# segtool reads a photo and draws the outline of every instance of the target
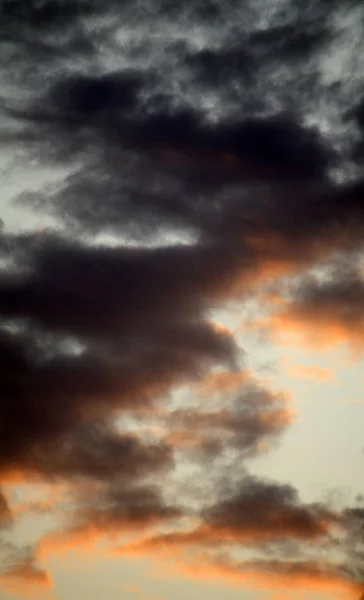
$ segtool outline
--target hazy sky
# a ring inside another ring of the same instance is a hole
[[[0,237],[0,598],[165,600],[199,598],[213,600],[358,600],[364,595],[363,363],[364,341],[364,179],[361,171],[364,154],[364,5],[353,0],[192,2],[92,0],[24,3],[0,2],[0,214],[3,222]]]

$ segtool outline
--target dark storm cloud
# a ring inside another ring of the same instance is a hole
[[[70,119],[74,119],[77,124],[83,120],[89,122],[90,117],[100,113],[108,113],[112,112],[122,114],[127,111],[135,109],[137,103],[138,93],[144,82],[143,73],[124,71],[120,72],[104,74],[99,77],[94,77],[85,75],[71,76],[68,81],[62,82],[51,91],[51,98],[54,102],[55,108],[60,107],[65,117],[68,113]]]
[[[121,72],[116,71],[98,76],[85,75],[81,73],[61,77],[50,85],[49,89],[24,109],[8,106],[9,115],[33,127],[34,136],[54,133],[61,137],[57,143],[68,143],[71,151],[75,136],[98,134],[99,141],[113,146],[116,152],[116,144],[134,148],[142,154],[159,147],[184,152],[201,153],[200,159],[216,156],[220,161],[226,152],[232,157],[261,171],[263,175],[266,167],[266,175],[284,179],[322,176],[329,162],[330,154],[316,130],[302,125],[299,121],[301,116],[282,112],[267,117],[247,114],[224,119],[217,123],[208,123],[201,108],[188,105],[174,105],[173,99],[167,94],[156,94],[158,73],[129,69]]]
[[[98,76],[78,73],[61,76],[48,86],[44,92],[28,106],[22,110],[21,105],[18,107],[9,105],[9,115],[23,120],[34,126],[49,128],[49,132],[54,131],[71,135],[72,131],[78,133],[85,129],[97,130],[105,127],[105,134],[112,135],[111,126],[119,120],[125,127],[128,123],[124,120],[129,112],[138,109],[138,93],[147,82],[147,74],[129,69],[121,72],[102,73]],[[109,124],[110,129],[106,130]]]
[[[310,61],[317,52],[324,49],[331,36],[329,27],[326,21],[329,14],[317,13],[309,16],[304,19],[301,12],[299,23],[295,18],[290,21],[286,19],[267,27],[261,26],[253,31],[235,31],[222,46],[205,48],[197,52],[190,46],[181,44],[169,47],[171,52],[182,58],[190,72],[194,84],[199,87],[214,90],[218,87],[229,91],[229,95],[234,98],[234,89],[237,83],[244,86],[244,96],[241,100],[242,106],[254,110],[254,100],[258,100],[257,108],[263,109],[265,98],[257,99],[256,90],[262,77],[266,76],[269,68],[274,68],[283,63],[291,66],[297,71]],[[306,75],[305,88],[309,81],[318,85],[317,74],[311,66],[311,73]]]
[[[317,243],[316,238],[331,235],[339,218],[357,229],[362,220],[361,183],[336,189],[326,182],[320,183],[334,154],[314,129],[305,127],[292,115],[281,113],[271,117],[250,117],[207,124],[198,110],[190,108],[175,110],[167,104],[150,113],[140,109],[134,97],[134,85],[140,86],[135,74],[115,75],[103,79],[80,77],[62,85],[66,99],[55,96],[59,105],[55,113],[44,116],[46,127],[57,128],[57,135],[66,132],[66,156],[72,156],[72,146],[81,130],[80,146],[84,153],[84,146],[92,142],[85,166],[67,180],[59,191],[46,198],[29,198],[24,200],[63,217],[68,226],[77,224],[78,231],[118,231],[129,237],[145,238],[174,229],[204,235],[231,235],[231,226],[238,227],[236,234],[280,235],[296,244],[300,239],[308,252],[308,235],[311,243]],[[133,114],[125,116],[117,89],[124,76],[127,82],[126,103],[135,104]],[[253,181],[269,182],[270,192],[250,188]],[[103,158],[97,149],[95,158],[92,148],[103,145],[108,140]],[[303,180],[298,194],[294,182]],[[86,120],[88,127],[86,135],[82,123]],[[88,86],[95,90],[93,94],[87,94]],[[285,251],[288,256],[293,249],[286,247]],[[41,137],[49,138],[46,129]],[[31,122],[38,118],[30,113]],[[282,189],[282,183],[293,185]],[[137,177],[142,170],[145,177]]]
[[[70,73],[65,70],[51,77],[39,96],[38,88],[33,101],[27,104],[21,98],[10,111],[16,121],[24,117],[26,124],[26,137],[33,137],[47,146],[42,158],[74,160],[75,154],[85,163],[86,178],[81,170],[47,206],[69,222],[76,220],[81,226],[96,230],[108,229],[121,231],[142,229],[143,235],[150,234],[150,230],[165,230],[172,226],[202,228],[217,208],[210,194],[222,185],[224,201],[229,198],[229,186],[235,182],[245,185],[247,181],[306,179],[323,177],[333,155],[315,129],[302,125],[303,112],[283,108],[264,116],[255,111],[244,108],[213,122],[206,121],[206,112],[199,104],[181,102],[168,89],[168,82],[174,78],[164,72],[162,65],[148,61],[148,67],[133,64],[131,48],[127,44],[120,49],[132,65],[122,71],[89,74],[79,69]],[[176,42],[176,74],[187,70],[182,65],[188,54],[187,73],[193,69],[189,62],[203,60],[197,81],[202,81],[210,69],[219,76],[225,69],[217,62],[209,66],[209,56],[214,54],[223,62],[225,52],[238,55],[256,48],[256,40],[249,41],[249,37],[235,49],[226,50],[226,46],[195,52]],[[278,25],[255,31],[265,52],[256,55],[256,63],[264,64],[268,56],[275,56]],[[281,27],[299,32],[302,38],[302,21]],[[155,16],[161,8],[150,5],[150,13]],[[187,4],[181,12],[187,20],[190,10]],[[194,90],[194,84],[186,82],[185,90]],[[314,18],[306,15],[309,24],[319,18],[320,14]],[[229,55],[226,61],[229,65],[234,63]],[[237,68],[237,81],[243,76]],[[168,46],[166,50],[168,57],[172,49]],[[137,177],[142,170],[146,177]],[[171,157],[168,152],[177,154]]]
[[[133,411],[145,407],[177,380],[192,375],[196,366],[194,357],[173,356],[171,352],[150,354],[130,362],[125,359],[87,352],[78,356],[61,353],[48,357],[47,353],[36,351],[30,339],[25,346],[23,336],[3,333],[1,339],[1,353],[3,369],[1,376],[2,401],[1,410],[3,427],[0,441],[1,469],[3,473],[24,470],[31,474],[43,474],[49,477],[64,477],[76,475],[106,477],[123,470],[128,473],[129,464],[136,463],[133,467],[135,473],[147,467],[158,468],[168,464],[171,458],[167,448],[146,447],[134,437],[122,435],[102,425],[106,418],[121,409]],[[95,426],[95,419],[100,421],[101,427]]]
[[[201,245],[193,253],[191,248],[180,246],[152,250],[142,249],[88,247],[51,236],[20,236],[3,236],[3,250],[16,260],[17,268],[1,276],[1,311],[4,317],[13,320],[13,332],[3,329],[1,343],[6,367],[1,376],[4,393],[3,412],[7,426],[1,439],[3,472],[24,470],[29,473],[58,477],[86,476],[105,477],[126,469],[129,462],[136,462],[134,473],[138,474],[138,458],[147,465],[149,453],[154,454],[149,465],[152,471],[169,456],[149,448],[144,452],[138,441],[104,431],[98,441],[88,429],[95,418],[102,419],[120,409],[136,410],[146,406],[173,385],[197,376],[214,363],[233,363],[236,349],[229,335],[218,330],[205,319],[205,311],[213,298],[231,279],[229,253],[209,245]],[[66,351],[62,339],[50,336],[50,332],[70,335],[73,340],[87,346],[79,352]],[[39,327],[22,333],[16,329],[25,321],[27,325]],[[84,447],[82,425],[89,444]],[[104,450],[92,453],[92,445]],[[119,453],[125,460],[116,460]],[[234,263],[244,261],[238,256]]]
[[[20,24],[22,23],[30,28],[39,28],[39,30],[46,29],[53,25],[59,28],[63,25],[74,23],[76,17],[78,17],[97,6],[96,2],[81,1],[75,2],[68,1],[60,3],[52,2],[35,2],[23,3],[15,1],[2,0],[0,4],[0,9],[3,19],[3,23],[8,26],[14,23]]]
[[[77,75],[55,84],[43,100],[23,115],[28,126],[25,132],[26,138],[38,139],[45,148],[43,158],[59,161],[81,160],[83,167],[49,198],[29,197],[24,200],[51,211],[84,228],[94,230],[118,230],[127,235],[141,230],[144,235],[174,227],[203,231],[216,212],[218,217],[231,202],[231,185],[240,185],[242,194],[247,183],[267,181],[274,182],[323,179],[335,154],[320,137],[317,130],[303,126],[298,115],[283,112],[267,117],[248,115],[215,123],[207,123],[199,109],[189,107],[175,108],[168,97],[153,109],[153,97],[144,106],[137,94],[143,83],[150,88],[149,75],[132,72],[110,74],[97,77]],[[13,117],[22,117],[21,111],[12,110]],[[146,174],[142,179],[137,175],[142,171]]]
[[[186,325],[184,332],[188,344],[189,332],[203,343],[204,336],[212,342],[216,339],[216,354],[221,340],[221,355],[224,336],[210,331],[207,323],[202,322],[203,311],[222,290],[228,286],[236,270],[248,264],[245,256],[233,256],[234,248],[201,244],[191,247],[177,245],[157,249],[92,247],[84,245],[63,243],[62,239],[52,239],[44,244],[36,242],[33,261],[30,247],[24,267],[26,271],[22,276],[3,274],[0,283],[1,291],[0,310],[3,316],[9,318],[32,318],[39,325],[53,329],[76,334],[102,334],[108,331],[112,334],[118,330],[125,334],[142,335],[150,328],[158,336],[157,324],[162,334],[177,333],[179,325]]]
[[[364,99],[360,99],[358,103],[350,110],[345,115],[349,122],[354,122],[356,128],[360,134],[357,139],[352,150],[352,158],[358,161],[361,165],[364,154]]]
[[[173,463],[170,449],[161,445],[145,444],[135,436],[120,433],[110,427],[103,426],[99,423],[79,427],[51,442],[41,444],[39,439],[30,449],[28,454],[23,460],[23,471],[28,469],[29,475],[43,476],[53,479],[67,479],[86,478],[94,480],[111,480],[119,476],[124,482],[136,480],[146,475],[157,474],[161,471],[170,469]]]
[[[67,226],[79,232],[115,232],[132,239],[144,240],[175,231],[181,235],[210,235],[210,229],[222,228],[233,209],[237,219],[254,219],[252,200],[247,197],[253,184],[271,181],[270,185],[290,181],[321,178],[330,160],[329,154],[314,129],[306,130],[289,116],[254,118],[211,126],[191,124],[188,114],[163,114],[151,116],[143,125],[143,120],[122,132],[122,136],[128,135],[127,143],[129,150],[117,139],[115,153],[109,145],[105,152],[106,168],[91,154],[85,165],[65,181],[61,188],[46,196],[39,194],[21,198],[25,203],[63,218]],[[116,135],[118,125],[111,124],[112,136]],[[77,134],[72,133],[72,145],[77,139]],[[83,149],[88,140],[81,140],[80,145]],[[103,132],[101,136],[96,140],[101,145]],[[138,176],[140,172],[144,173],[143,179]],[[311,191],[307,202],[313,198]],[[68,148],[67,157],[73,151]],[[257,194],[253,187],[253,198]],[[239,195],[240,199],[238,206],[236,200]]]
[[[351,110],[346,114],[346,118],[349,119],[354,119],[359,128],[362,130],[364,129],[364,100],[362,97],[355,106],[351,108]]]

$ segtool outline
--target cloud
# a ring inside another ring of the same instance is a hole
[[[44,586],[48,587],[50,584],[50,580],[49,576],[46,572],[41,569],[37,567],[30,561],[24,561],[24,562],[10,569],[0,576],[0,581],[13,580],[18,581],[27,585]]]
[[[125,485],[122,478],[118,482],[115,478],[109,484],[89,490],[87,486],[78,493],[78,505],[76,510],[71,513],[68,525],[64,529],[50,533],[41,538],[37,545],[37,554],[41,556],[54,552],[66,551],[80,546],[89,547],[100,539],[109,539],[116,542],[120,536],[130,535],[134,536],[140,532],[145,532],[162,525],[178,521],[182,514],[180,507],[168,505],[164,502],[157,488],[147,484]]]
[[[233,585],[244,589],[269,590],[293,590],[297,592],[311,592],[315,593],[332,594],[339,598],[357,599],[363,588],[362,580],[349,572],[345,564],[337,561],[328,561],[321,557],[317,560],[301,558],[294,559],[285,557],[279,559],[263,558],[243,560],[230,557],[224,552],[211,553],[204,551],[185,558],[184,564],[179,554],[175,554],[175,562],[167,561],[163,555],[161,562],[161,568],[179,577],[186,577],[204,581],[213,582],[218,585]],[[178,544],[180,540],[177,533],[174,537],[171,535],[170,545],[166,547],[169,560],[174,541]],[[151,547],[155,557],[156,547]],[[191,542],[194,541],[191,534]]]
[[[25,469],[29,473],[60,476],[92,473],[96,476],[107,476],[108,469],[119,469],[116,458],[120,453],[126,457],[124,468],[132,458],[138,464],[144,452],[146,461],[149,450],[134,437],[119,434],[110,427],[101,425],[120,410],[130,412],[144,410],[172,387],[197,377],[216,362],[232,362],[235,351],[234,344],[227,334],[216,329],[212,324],[196,319],[179,319],[179,313],[183,311],[183,304],[177,305],[170,317],[162,307],[167,300],[158,291],[154,313],[145,297],[138,308],[136,295],[127,301],[129,309],[115,305],[115,319],[121,319],[119,332],[116,321],[109,330],[101,328],[101,323],[91,310],[85,320],[85,332],[89,327],[91,340],[85,349],[77,350],[77,337],[65,342],[55,336],[48,337],[39,330],[2,329],[0,342],[6,368],[2,376],[2,388],[4,392],[3,415],[7,422],[7,429],[0,442],[3,449],[1,467],[3,473]],[[49,332],[51,320],[75,335],[80,322],[73,301],[69,301],[69,318],[64,320],[54,303],[57,297],[56,288],[54,299],[49,302]],[[150,447],[157,464],[169,461],[168,452]],[[104,294],[108,304],[113,295],[111,290],[109,295]],[[140,282],[141,286],[144,271],[140,270]],[[143,306],[150,311],[149,317],[143,310]],[[171,303],[178,298],[173,292]],[[120,298],[126,299],[120,287]],[[71,328],[73,312],[75,328]],[[111,312],[108,308],[104,313],[108,313],[112,321]],[[151,294],[155,294],[151,279]],[[100,420],[101,426],[95,425],[95,420]],[[160,314],[156,308],[161,303]],[[46,332],[46,321],[42,324]],[[31,312],[30,305],[25,311]]]
[[[36,557],[30,548],[20,549],[10,544],[2,544],[0,547],[0,555],[4,555],[0,572],[0,585],[11,591],[23,592],[34,587],[37,589],[42,588],[47,588],[52,586],[52,581],[49,573],[37,565]]]
[[[355,349],[361,351],[363,343],[363,322],[361,312],[361,308],[364,295],[364,287],[360,276],[353,278],[349,272],[346,276],[338,273],[330,280],[311,279],[307,284],[304,283],[295,290],[293,296],[282,309],[273,314],[270,320],[272,328],[281,331],[283,337],[287,335],[296,336],[317,347],[323,347],[343,343],[347,343]]]
[[[315,365],[289,364],[288,364],[286,368],[288,374],[292,377],[301,379],[306,378],[313,380],[320,381],[327,381],[333,378],[333,374],[331,370],[326,368],[319,367]]]
[[[129,435],[123,435],[107,427],[103,427],[99,424],[78,429],[67,437],[64,442],[60,441],[57,448],[57,454],[46,447],[42,450],[49,453],[49,465],[41,454],[39,471],[52,477],[88,477],[98,480],[108,479],[119,475],[127,481],[131,479],[141,477],[144,473],[157,472],[171,466],[172,458],[169,448],[160,445],[144,444],[136,437]]]
[[[362,588],[360,584],[352,583],[341,565],[334,565],[323,562],[318,564],[304,561],[250,561],[245,562],[222,560],[221,562],[217,561],[211,564],[207,562],[188,566],[185,570],[186,574],[198,580],[222,580],[229,584],[262,590],[283,589],[293,589],[303,592],[308,591],[328,593],[337,593],[339,597],[356,599]]]
[[[224,286],[228,286],[236,271],[245,266],[246,258],[231,257],[233,249],[209,244],[198,244],[192,247],[181,245],[151,249],[118,247],[114,248],[69,244],[64,239],[51,237],[43,240],[9,238],[9,244],[26,254],[17,269],[27,268],[28,275],[2,277],[0,284],[1,301],[0,312],[7,319],[29,319],[38,326],[53,332],[89,338],[112,338],[118,333],[127,342],[132,338],[157,346],[168,347],[176,345],[181,356],[184,349],[215,358],[228,359],[233,355],[234,345],[227,333],[217,329],[204,318],[206,310],[220,297]]]
[[[156,467],[167,464],[171,457],[161,448],[146,447],[133,436],[123,435],[105,421],[117,408],[138,409],[138,393],[142,396],[142,406],[147,406],[148,400],[144,398],[150,385],[150,392],[162,391],[164,385],[162,381],[164,369],[157,373],[157,364],[153,359],[149,366],[152,375],[145,374],[145,388],[135,372],[134,385],[132,371],[125,366],[124,373],[118,369],[119,365],[98,357],[63,355],[47,359],[42,353],[38,354],[33,344],[22,347],[23,338],[11,333],[1,336],[2,354],[7,367],[2,377],[4,400],[2,407],[3,418],[8,427],[1,438],[1,469],[3,474],[20,471],[48,476],[87,475],[106,477],[112,468],[119,469],[120,455],[124,456],[124,471],[131,459],[135,461],[136,474],[144,461],[154,463]],[[168,373],[167,378],[174,374]]]
[[[0,315],[1,393],[0,477],[66,483],[74,493],[67,516],[56,531],[38,542],[39,553],[114,536],[137,536],[123,551],[155,553],[161,547],[177,549],[183,562],[190,549],[196,559],[195,572],[218,573],[246,583],[249,572],[266,581],[312,583],[358,591],[364,578],[360,564],[362,515],[357,508],[337,513],[325,505],[302,503],[294,487],[248,475],[247,465],[281,436],[294,417],[285,396],[264,388],[245,369],[246,350],[237,346],[233,333],[214,324],[214,311],[238,301],[243,313],[249,301],[274,283],[283,302],[265,321],[270,328],[315,333],[314,342],[342,340],[361,346],[362,281],[351,272],[334,269],[339,256],[347,265],[363,248],[363,179],[358,169],[361,140],[362,85],[355,34],[361,8],[351,7],[350,44],[342,44],[345,27],[341,3],[320,0],[302,7],[288,0],[264,12],[253,2],[204,3],[110,2],[21,5],[3,2],[0,29],[1,75],[4,85],[1,109],[2,144],[53,175],[61,168],[65,177],[38,192],[21,194],[15,205],[54,219],[54,230],[22,233],[1,229]],[[28,554],[7,572],[13,578],[45,583],[47,578]],[[307,271],[332,265],[332,280],[307,279]],[[345,67],[336,79],[329,57],[341,64],[341,46],[346,46]],[[10,519],[6,499],[0,495],[0,522]],[[198,483],[185,486],[190,472]],[[237,553],[250,553],[245,563]]]
[[[293,487],[259,479],[252,476],[247,476],[239,482],[239,489],[232,491],[228,496],[226,489],[215,504],[206,507],[200,515],[201,521],[195,529],[174,532],[151,536],[121,548],[118,551],[128,553],[150,553],[156,550],[184,549],[192,547],[207,549],[235,547],[235,546],[264,548],[273,542],[280,544],[289,543],[298,540],[311,541],[327,537],[330,531],[338,527],[341,521],[341,517],[322,505],[305,505],[300,502],[297,491]]]
[[[244,388],[246,383],[251,381],[251,373],[245,369],[243,370],[230,371],[224,370],[209,373],[198,385],[198,393],[203,396],[207,397],[221,393],[228,395],[235,393]]]
[[[239,536],[239,531],[249,533],[249,528],[258,537],[261,532],[261,536],[293,537],[314,538],[327,533],[327,528],[337,520],[328,510],[318,506],[301,506],[295,489],[290,486],[261,481],[252,477],[241,482],[241,490],[236,492],[232,497],[224,500],[218,505],[207,510],[206,521],[212,528],[227,534],[235,532]]]
[[[288,405],[287,399],[282,395],[275,395],[249,381],[229,397],[228,393],[227,378],[219,378],[217,373],[207,378],[207,383],[202,382],[202,401],[205,405],[204,397],[214,382],[218,384],[215,393],[221,384],[224,397],[224,406],[218,404],[215,409],[207,410],[203,407],[195,407],[168,412],[164,420],[160,416],[158,422],[166,431],[165,441],[177,448],[185,446],[191,447],[196,451],[205,450],[210,460],[215,453],[220,454],[224,448],[239,449],[241,456],[250,457],[265,449],[278,438],[293,419],[293,413]]]
[[[5,494],[0,490],[0,529],[5,528],[9,525],[11,524],[13,519],[11,510]]]

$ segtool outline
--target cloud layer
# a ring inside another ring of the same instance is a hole
[[[246,367],[244,348],[238,347],[232,332],[215,324],[214,311],[238,302],[244,318],[245,302],[273,291],[281,301],[272,312],[269,302],[262,306],[263,322],[272,332],[291,330],[309,337],[311,329],[327,345],[343,340],[361,349],[363,288],[361,258],[364,223],[363,181],[360,169],[363,146],[363,105],[358,52],[362,7],[357,3],[285,1],[263,6],[260,2],[194,3],[89,1],[58,4],[1,3],[0,75],[4,86],[0,112],[3,148],[53,173],[61,167],[65,176],[36,194],[29,192],[13,200],[17,206],[54,219],[54,229],[22,232],[1,228],[0,317],[1,392],[0,419],[0,481],[50,482],[73,490],[58,529],[39,538],[35,551],[25,553],[4,544],[5,553],[18,557],[3,571],[2,580],[21,580],[47,586],[51,580],[35,560],[58,549],[105,537],[113,554],[146,553],[157,558],[169,551],[191,576],[220,576],[249,585],[249,577],[261,582],[343,590],[358,596],[363,590],[363,512],[359,505],[338,511],[322,503],[305,504],[293,486],[253,476],[253,459],[270,449],[294,419],[287,395],[266,388]],[[11,509],[5,495],[0,495],[0,528],[12,522]],[[329,268],[330,278],[316,273]]]

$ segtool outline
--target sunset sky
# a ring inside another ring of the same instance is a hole
[[[364,3],[352,0],[203,0],[64,0],[0,1],[0,552],[0,599],[89,600],[359,600],[364,598],[364,312]]]

